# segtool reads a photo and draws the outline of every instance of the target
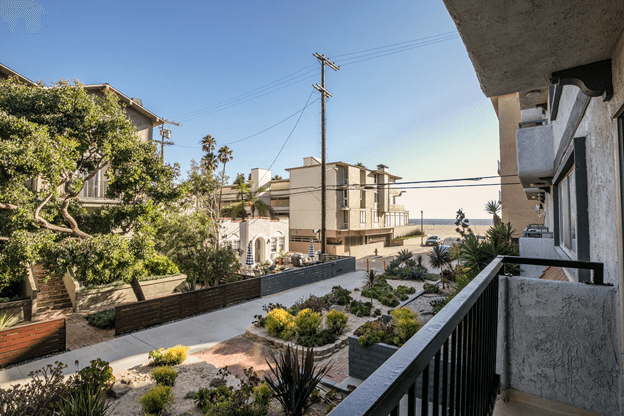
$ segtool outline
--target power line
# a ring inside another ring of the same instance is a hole
[[[249,139],[267,131],[281,124],[295,116],[299,113],[302,113],[305,109],[320,100],[316,99],[301,109],[275,124],[263,130],[253,134],[240,139],[235,140],[224,144],[225,145],[229,145],[233,144]],[[186,148],[201,149],[201,146],[186,146],[175,144],[177,146]]]
[[[439,34],[407,41],[397,43],[368,49],[355,52],[348,53],[337,55],[332,55],[333,59],[340,57],[347,56],[380,49],[385,48],[411,43],[425,41],[423,40],[434,38],[447,36],[452,34],[457,35],[457,31],[450,31],[452,32],[447,32]]]

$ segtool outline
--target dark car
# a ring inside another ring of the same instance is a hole
[[[444,240],[440,237],[436,235],[431,235],[433,236],[429,236],[425,242],[425,246],[433,246],[441,244],[443,241]]]

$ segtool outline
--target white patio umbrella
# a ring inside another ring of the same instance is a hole
[[[315,256],[313,241],[311,238],[310,243],[308,255],[309,258],[314,258]]]

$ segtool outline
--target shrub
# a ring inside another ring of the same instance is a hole
[[[333,333],[338,334],[342,333],[342,332],[347,325],[348,321],[348,315],[344,312],[333,310],[327,313],[325,317],[325,322],[327,329]]]
[[[95,388],[100,391],[105,390],[109,390],[112,386],[115,380],[113,375],[113,371],[108,362],[98,358],[95,360],[90,361],[90,366],[84,368],[78,372],[78,382],[85,388]]]
[[[114,328],[115,322],[115,308],[109,309],[94,313],[89,314],[87,318],[89,325],[102,329],[109,329]]]
[[[314,362],[314,353],[312,348],[308,348],[300,353],[297,348],[294,349],[288,344],[286,351],[281,353],[278,359],[270,349],[271,358],[275,362],[275,366],[271,365],[267,360],[272,377],[266,379],[267,383],[275,396],[283,406],[285,413],[294,416],[301,416],[311,406],[310,396],[322,378],[326,375],[330,368],[328,363],[320,369]],[[301,354],[301,360],[298,358]]]
[[[359,301],[355,300],[353,300],[349,306],[350,313],[351,313],[357,316],[357,317],[370,316],[372,306],[371,302],[367,302],[363,303]]]
[[[178,375],[178,372],[173,368],[169,366],[164,366],[155,369],[151,372],[158,385],[169,386],[173,387],[173,386]]]
[[[322,319],[319,313],[316,313],[307,308],[300,311],[294,319],[296,327],[296,331],[298,335],[313,335],[317,333],[322,322]]]
[[[323,297],[326,302],[328,306],[335,305],[347,305],[353,300],[350,295],[351,291],[344,289],[340,286],[334,286],[331,292]]]
[[[157,415],[165,411],[169,403],[173,402],[174,400],[172,393],[172,387],[166,386],[158,386],[150,389],[146,394],[139,398],[139,402],[141,403],[143,410],[146,414],[153,414]]]
[[[111,404],[106,402],[105,397],[100,394],[100,390],[96,386],[91,386],[85,389],[78,389],[67,397],[64,397],[58,409],[54,415],[57,416],[103,416],[107,415]]]
[[[180,272],[178,268],[170,259],[165,256],[159,254],[155,254],[148,258],[143,261],[143,265],[146,271],[148,276],[160,276],[176,274]]]
[[[265,323],[265,327],[270,335],[276,336],[282,339],[289,339],[294,335],[296,326],[292,315],[283,309],[275,309],[270,312],[267,315]]]
[[[251,367],[244,371],[245,376],[240,381],[241,384],[239,389],[235,391],[230,387],[222,385],[214,389],[205,388],[200,390],[196,393],[192,397],[197,406],[201,408],[206,415],[217,416],[263,416],[267,414],[267,409],[271,396],[271,389],[266,383],[260,384],[260,379]],[[226,371],[220,370],[220,374],[224,376],[230,373]]]
[[[425,293],[438,293],[439,291],[438,286],[435,284],[425,283],[423,287]]]
[[[310,347],[321,346],[329,344],[335,342],[336,338],[335,334],[327,329],[326,329],[314,334],[297,336],[297,344],[306,347]]]
[[[177,345],[166,350],[162,348],[149,352],[149,358],[153,360],[149,365],[156,366],[171,366],[180,364],[185,361],[187,357],[187,353],[190,347],[185,347],[181,345]]]
[[[320,298],[314,295],[310,295],[302,304],[302,309],[311,309],[313,312],[320,313],[328,308],[327,302],[324,298]]]
[[[409,308],[399,308],[391,312],[394,323],[394,332],[400,339],[401,345],[414,335],[420,328],[420,323],[417,318],[417,314]]]
[[[378,321],[367,322],[355,331],[353,334],[359,336],[358,341],[360,345],[364,347],[376,343],[382,342],[386,334],[389,332],[386,325],[384,325],[380,320],[376,320]]]

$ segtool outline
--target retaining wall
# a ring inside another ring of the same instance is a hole
[[[93,309],[116,304],[132,302],[136,302],[136,297],[130,284],[123,284],[123,285],[89,289],[81,288],[80,290],[78,282],[71,280],[74,286],[73,290],[67,289],[73,302],[75,311]],[[174,276],[166,277],[161,279],[140,281],[140,284],[147,299],[160,297],[166,295],[171,295],[175,289],[180,287],[185,283],[186,275],[180,274]],[[66,286],[73,287],[66,280]]]
[[[32,299],[25,299],[23,300],[13,301],[4,303],[0,303],[0,315],[6,314],[11,315],[17,317],[21,321],[32,321]]]
[[[314,265],[298,268],[275,274],[261,277],[261,296],[265,296],[309,284],[324,280],[355,271],[355,257],[341,257],[336,260]]]

